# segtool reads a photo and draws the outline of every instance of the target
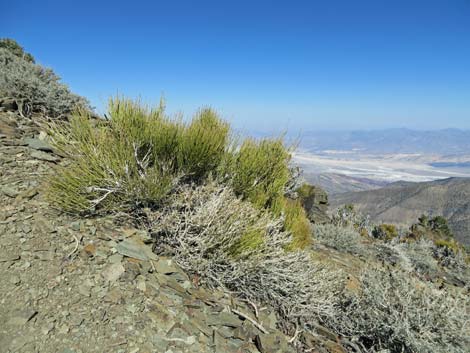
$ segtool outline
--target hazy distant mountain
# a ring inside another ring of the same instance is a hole
[[[338,131],[304,132],[301,137],[300,147],[307,150],[316,152],[328,150],[350,151],[354,150],[364,153],[380,154],[399,153],[453,154],[470,153],[470,130],[449,129],[429,131],[422,131],[399,128],[393,129],[361,131]]]
[[[311,184],[317,185],[326,190],[329,195],[340,193],[370,190],[380,188],[388,184],[387,182],[373,179],[349,176],[344,174],[330,173],[315,174],[311,173],[305,173],[304,176],[305,180]]]
[[[382,188],[374,190],[331,195],[330,202],[332,208],[347,204],[354,204],[358,210],[365,214],[370,215],[373,220],[382,222],[395,223],[410,225],[415,222],[421,214],[434,215],[442,215],[448,219],[451,228],[458,240],[465,244],[470,245],[470,178],[450,178],[441,180],[420,183],[406,182],[396,182]]]

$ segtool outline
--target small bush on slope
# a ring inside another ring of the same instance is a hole
[[[339,251],[354,254],[365,254],[367,250],[366,246],[361,243],[363,239],[361,236],[351,225],[342,227],[331,224],[314,224],[313,231],[315,241],[319,243],[335,249]]]
[[[252,300],[269,304],[276,308],[285,326],[291,328],[299,321],[305,324],[314,323],[320,318],[334,315],[335,296],[337,296],[342,285],[342,275],[314,264],[307,251],[285,251],[292,240],[289,233],[284,231],[282,219],[273,219],[270,215],[237,198],[229,188],[210,183],[199,187],[183,186],[177,194],[170,197],[164,207],[150,215],[151,227],[155,234],[159,251],[170,253],[181,267],[190,272],[200,275],[204,282],[210,286],[216,287],[222,285],[239,294]]]
[[[10,97],[16,100],[18,106],[21,114],[27,115],[33,112],[40,112],[52,117],[59,117],[63,115],[69,114],[78,107],[90,109],[88,102],[83,98],[70,92],[67,86],[60,82],[60,78],[52,71],[25,59],[13,53],[8,49],[0,48],[0,96],[5,97]]]
[[[102,210],[107,211],[157,205],[177,182],[202,182],[211,175],[231,186],[238,195],[251,202],[260,209],[270,208],[277,216],[284,214],[286,227],[294,236],[293,248],[307,246],[311,239],[310,225],[302,206],[285,200],[284,193],[290,178],[288,163],[290,155],[280,139],[256,141],[249,139],[243,142],[238,150],[233,148],[229,125],[218,117],[216,113],[209,109],[200,110],[188,124],[178,119],[170,119],[165,115],[163,103],[153,109],[144,107],[138,102],[117,98],[111,100],[109,106],[109,121],[99,123],[90,119],[86,112],[80,112],[73,115],[69,122],[51,124],[51,130],[56,147],[73,160],[71,164],[61,168],[51,183],[51,200],[68,212],[84,213]]]
[[[398,230],[396,226],[392,224],[381,224],[379,225],[374,227],[374,228],[372,232],[372,236],[375,238],[383,240],[391,240],[398,237],[399,235]]]
[[[291,240],[289,234],[283,231],[282,221],[276,219],[237,198],[229,188],[211,184],[196,187],[184,186],[166,202],[166,206],[149,215],[150,227],[153,231],[158,245],[157,251],[171,254],[179,265],[189,272],[198,274],[204,283],[214,287],[221,285],[251,300],[267,303],[277,308],[283,327],[289,330],[297,325],[304,330],[311,330],[319,320],[341,335],[364,346],[372,353],[386,348],[392,353],[405,352],[409,353],[434,352],[463,353],[468,342],[467,312],[470,308],[468,298],[461,294],[440,289],[432,283],[421,282],[407,271],[367,268],[360,277],[358,291],[344,290],[344,274],[327,269],[311,260],[307,251],[284,251]]]
[[[141,206],[155,206],[170,190],[181,176],[191,176],[197,178],[214,170],[223,156],[228,135],[228,126],[208,110],[201,111],[188,126],[179,121],[172,121],[163,114],[163,105],[156,109],[148,109],[135,102],[128,100],[115,99],[110,101],[110,121],[96,124],[84,113],[75,114],[68,123],[52,125],[52,133],[55,145],[73,160],[71,164],[61,168],[51,182],[51,197],[54,202],[67,211],[81,213],[99,210],[110,211],[133,208]]]
[[[31,54],[24,51],[23,47],[20,46],[15,40],[8,38],[3,38],[1,39],[0,40],[0,48],[6,49],[7,50],[14,55],[26,61],[31,63],[35,63],[35,59],[34,58]]]
[[[376,269],[372,268],[364,271],[361,278],[361,293],[357,295],[348,295],[344,297],[340,310],[330,324],[343,334],[354,338],[363,344],[375,350],[387,349],[393,353],[420,353],[424,352],[443,353],[466,353],[470,344],[470,328],[468,318],[470,307],[470,301],[466,294],[437,288],[434,284],[420,281],[407,273],[396,270]]]
[[[355,210],[353,205],[349,204],[339,208],[335,210],[334,214],[332,216],[332,224],[339,226],[351,226],[358,230],[361,235],[367,236],[371,236],[373,231],[373,227],[368,216],[365,216]]]

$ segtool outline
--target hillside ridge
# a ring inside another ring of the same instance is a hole
[[[382,188],[373,190],[335,194],[330,197],[330,202],[333,208],[346,204],[354,204],[358,211],[371,216],[372,220],[379,222],[395,223],[409,225],[413,224],[420,215],[441,215],[447,218],[450,226],[457,239],[465,244],[470,245],[470,178],[453,177],[429,182],[394,182]]]

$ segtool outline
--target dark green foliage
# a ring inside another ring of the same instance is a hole
[[[432,230],[440,233],[445,236],[452,237],[453,235],[448,225],[447,221],[444,217],[440,216],[436,216],[436,217],[430,219],[429,221],[429,225]]]
[[[395,225],[391,224],[380,224],[382,225],[375,226],[372,232],[372,236],[378,239],[387,240],[391,240],[394,238],[398,237],[398,231]]]
[[[290,176],[288,165],[290,158],[290,154],[283,144],[282,139],[265,140],[257,141],[250,139],[246,139],[242,144],[239,150],[235,154],[229,167],[229,173],[231,176],[231,184],[235,192],[252,202],[256,206],[260,208],[269,208],[278,197],[283,196],[285,188]]]
[[[425,215],[424,214],[422,215],[418,218],[419,225],[424,226],[422,227],[426,227],[428,226],[429,218]]]
[[[178,157],[179,167],[189,176],[197,180],[207,176],[208,173],[215,171],[221,163],[225,155],[229,136],[229,126],[226,122],[222,121],[214,111],[210,109],[203,109],[197,114],[183,132],[178,152]]]
[[[439,215],[431,218],[425,215],[423,215],[418,218],[418,224],[423,227],[430,230],[438,233],[443,236],[452,237],[453,237],[452,231],[450,230],[447,219],[444,217]]]

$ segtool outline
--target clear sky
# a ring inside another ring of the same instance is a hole
[[[209,105],[218,110],[238,128],[250,130],[301,130],[403,127],[432,129],[449,127],[470,128],[470,0],[387,0],[259,1],[255,0],[181,1],[177,0],[155,1],[14,1],[0,0],[0,37],[13,37],[42,64],[51,67],[78,93],[87,97],[102,112],[108,97],[117,93],[141,97],[148,102],[157,101],[163,91],[170,112],[182,111],[189,116],[198,106]]]

